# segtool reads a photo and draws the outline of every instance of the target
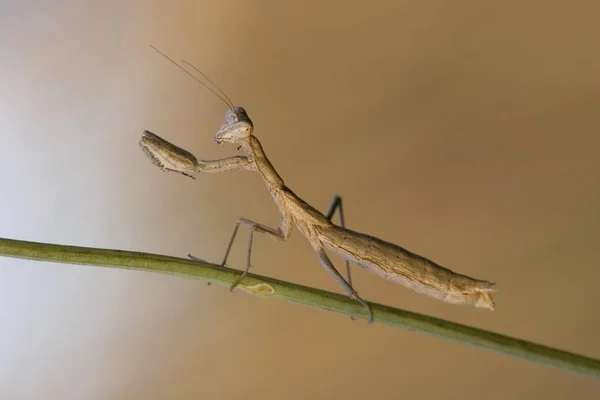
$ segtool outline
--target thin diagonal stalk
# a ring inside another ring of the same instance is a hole
[[[370,302],[372,308],[374,321],[394,327],[398,327],[447,339],[574,372],[596,378],[600,378],[600,360],[492,332],[412,312]],[[52,262],[139,270],[206,280],[217,284],[229,286],[239,277],[240,271],[205,262],[198,262],[185,259],[147,253],[81,247],[32,242],[0,238],[0,256]],[[250,274],[240,282],[247,290],[254,288],[254,293],[366,319],[366,310],[356,302],[343,295],[262,276]]]

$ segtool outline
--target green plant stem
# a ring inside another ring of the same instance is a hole
[[[521,358],[530,361],[544,364],[596,378],[600,378],[600,360],[480,329],[412,312],[370,302],[372,308],[374,321],[394,327],[400,327]],[[42,261],[140,270],[200,279],[222,285],[230,285],[239,277],[240,271],[205,262],[200,262],[179,258],[147,253],[81,247],[32,242],[0,238],[0,256]],[[355,301],[343,295],[249,273],[241,282],[242,288],[260,284],[266,284],[275,291],[266,296],[366,319],[366,310]]]

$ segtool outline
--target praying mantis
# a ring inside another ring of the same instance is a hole
[[[345,224],[341,197],[335,196],[329,210],[324,214],[304,201],[287,186],[267,157],[260,142],[253,133],[253,124],[244,108],[233,104],[226,94],[197,68],[182,60],[205,78],[216,90],[212,89],[170,58],[152,46],[158,52],[212,92],[229,107],[224,122],[215,135],[216,144],[227,143],[237,145],[247,156],[235,156],[214,160],[199,160],[191,153],[146,130],[139,141],[139,145],[150,160],[164,171],[172,171],[193,178],[201,172],[220,172],[242,170],[257,172],[262,178],[281,214],[279,226],[275,228],[244,218],[238,218],[221,264],[225,266],[240,226],[248,226],[248,245],[245,269],[237,280],[231,285],[230,290],[234,289],[250,270],[253,239],[255,231],[280,242],[287,241],[294,225],[309,242],[316,253],[321,264],[342,287],[348,296],[367,308],[369,323],[373,322],[373,314],[369,305],[353,288],[350,273],[350,263],[354,264],[389,280],[421,293],[448,303],[468,305],[493,311],[496,307],[491,295],[494,290],[494,283],[454,272],[428,259],[387,241],[345,228]],[[327,251],[336,254],[346,262],[346,278],[338,271],[328,256]],[[339,212],[341,225],[335,225],[332,221],[335,211]],[[189,253],[190,258],[200,260]]]

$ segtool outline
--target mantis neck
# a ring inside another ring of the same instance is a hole
[[[254,136],[250,136],[243,145],[244,150],[253,158],[258,172],[260,173],[271,192],[283,188],[284,182],[267,157],[258,139]]]

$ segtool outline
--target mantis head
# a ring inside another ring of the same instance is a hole
[[[243,107],[233,105],[233,103],[225,93],[200,70],[193,65],[184,60],[181,60],[182,63],[190,67],[205,79],[211,86],[200,80],[185,68],[155,47],[151,45],[152,48],[184,72],[219,98],[229,109],[226,115],[225,121],[216,134],[215,141],[219,144],[224,142],[233,143],[241,143],[253,134],[253,124]]]
[[[253,129],[253,124],[251,120],[248,116],[244,108],[239,106],[235,106],[229,109],[226,115],[225,121],[216,134],[215,141],[219,144],[224,142],[231,143],[240,143],[242,142],[252,135]]]

